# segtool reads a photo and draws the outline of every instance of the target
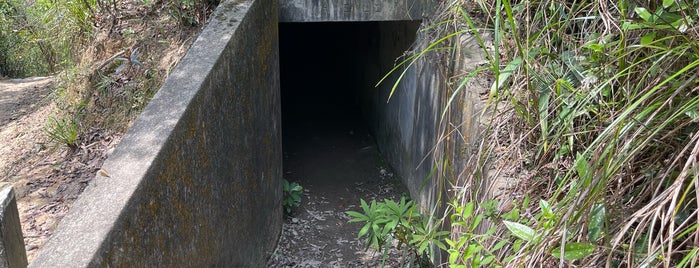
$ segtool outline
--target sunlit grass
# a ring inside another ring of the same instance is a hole
[[[506,162],[530,173],[514,191],[533,200],[514,200],[516,215],[491,210],[467,193],[457,197],[456,209],[474,203],[475,214],[464,216],[459,214],[453,219],[469,227],[477,215],[486,215],[497,227],[475,241],[486,246],[478,251],[482,258],[493,257],[492,263],[511,266],[566,262],[577,265],[622,267],[655,266],[671,267],[696,264],[699,241],[697,205],[699,201],[696,158],[699,151],[699,115],[697,30],[694,25],[699,17],[694,1],[662,1],[651,6],[624,1],[540,2],[499,0],[494,3],[463,1],[452,3],[451,20],[463,21],[452,30],[459,33],[465,28],[475,35],[490,31],[495,37],[495,48],[490,50],[481,44],[489,55],[491,72],[495,77],[488,102],[494,112],[481,150],[483,162]],[[459,258],[453,260],[454,265],[475,259],[466,244],[453,246]],[[493,154],[495,145],[507,145],[506,156]],[[453,237],[470,233],[462,228]],[[490,179],[470,175],[471,180]],[[503,226],[502,222],[518,223]]]

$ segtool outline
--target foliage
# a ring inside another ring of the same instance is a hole
[[[126,68],[130,68],[133,66],[143,66],[143,64],[139,61],[140,53],[138,52],[138,48],[135,48],[130,54],[128,58],[120,57],[115,58],[115,61],[121,62],[121,64],[116,68],[115,73],[115,74],[119,74]]]
[[[182,25],[187,26],[194,26],[203,24],[209,11],[218,5],[219,0],[175,0],[168,3],[168,8],[170,16],[181,22]]]
[[[414,259],[410,263],[414,261],[420,265],[425,266],[429,265],[432,254],[430,245],[433,243],[443,250],[446,247],[441,240],[450,232],[439,230],[440,222],[429,217],[418,213],[413,201],[408,201],[403,196],[399,202],[395,202],[387,199],[382,202],[377,202],[373,199],[369,205],[362,198],[361,202],[362,212],[352,211],[345,212],[352,218],[348,222],[360,222],[364,223],[358,234],[358,238],[366,236],[366,248],[372,247],[376,250],[387,252],[393,240],[397,241],[398,250],[404,247],[409,252]]]
[[[65,0],[39,0],[30,2],[15,0],[8,0],[0,3],[0,74],[13,77],[53,74],[69,66],[75,61],[74,57],[88,38],[92,29],[93,11],[94,0],[71,1]]]
[[[695,237],[699,236],[697,205],[699,198],[696,157],[699,152],[699,92],[699,53],[696,46],[699,34],[694,26],[699,18],[696,1],[631,2],[627,1],[540,2],[499,0],[494,2],[456,1],[449,9],[445,25],[452,26],[451,33],[467,32],[475,36],[491,63],[477,71],[494,75],[488,101],[491,120],[476,160],[527,171],[514,191],[537,197],[540,201],[519,208],[530,213],[504,219],[506,213],[492,219],[493,228],[475,232],[487,213],[483,203],[473,202],[473,195],[464,191],[455,197],[460,205],[454,205],[457,223],[450,245],[450,260],[453,264],[473,266],[474,262],[488,262],[506,266],[534,266],[544,263],[565,263],[569,265],[622,267],[695,265],[697,260]],[[483,176],[472,176],[464,185],[482,185]],[[495,45],[491,48],[484,43],[486,32],[493,36]]]
[[[75,149],[78,145],[79,138],[77,121],[74,117],[70,116],[66,116],[58,119],[54,117],[49,118],[44,128],[45,133],[52,139],[55,141],[65,144],[71,148]]]
[[[301,202],[301,196],[304,188],[295,182],[289,183],[285,178],[283,181],[283,201],[282,203],[286,213],[291,214],[293,208],[299,206]]]
[[[697,45],[699,32],[695,26],[699,18],[698,1],[672,0],[644,2],[620,1],[480,1],[458,0],[449,3],[430,28],[436,32],[430,45],[401,62],[392,72],[403,66],[411,67],[419,57],[447,48],[458,52],[462,35],[473,36],[489,63],[464,74],[457,68],[445,68],[448,77],[457,77],[451,95],[446,102],[442,118],[448,120],[453,111],[448,104],[459,98],[464,84],[479,74],[493,76],[486,107],[482,112],[486,116],[483,140],[468,163],[470,171],[457,178],[442,178],[455,183],[452,208],[452,238],[448,240],[451,265],[456,267],[479,266],[513,266],[518,267],[553,266],[616,267],[655,267],[696,266],[698,257],[696,239],[699,235],[699,181],[697,159],[699,151],[699,52]],[[521,174],[519,183],[498,201],[479,202],[493,175],[502,172],[506,175]],[[483,169],[489,162],[499,169],[491,173]],[[520,203],[510,211],[502,207]],[[488,36],[492,36],[493,46],[488,45]],[[468,122],[447,122],[453,126]],[[540,201],[529,203],[527,196]],[[515,196],[514,202],[504,196]],[[451,60],[454,54],[444,55]]]

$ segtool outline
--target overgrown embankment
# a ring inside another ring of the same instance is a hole
[[[488,101],[492,119],[484,136],[480,159],[499,168],[498,172],[517,181],[515,187],[497,201],[480,201],[465,192],[456,197],[456,212],[452,219],[458,228],[452,234],[450,260],[452,264],[480,264],[510,266],[556,266],[560,265],[624,267],[651,266],[676,267],[695,266],[698,256],[697,205],[699,201],[696,158],[699,147],[697,116],[699,105],[697,70],[699,55],[696,44],[699,34],[694,25],[699,16],[695,2],[670,0],[650,3],[622,1],[562,2],[550,1],[537,2],[504,0],[491,3],[463,1],[450,8],[456,31],[470,32],[478,37],[492,32],[496,46],[486,52],[491,63],[483,70],[495,76]],[[473,231],[475,226],[482,226],[486,221],[495,224],[483,235]]]

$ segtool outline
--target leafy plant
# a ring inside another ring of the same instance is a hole
[[[364,222],[363,226],[358,233],[358,238],[366,236],[366,248],[373,248],[378,251],[386,252],[389,248],[392,241],[397,241],[398,250],[402,248],[412,254],[413,261],[420,265],[430,265],[431,249],[430,245],[434,244],[443,249],[447,248],[441,240],[450,232],[440,230],[440,221],[432,219],[417,212],[414,202],[402,197],[399,203],[386,199],[382,202],[377,202],[373,199],[369,205],[364,199],[360,200],[362,212],[352,211],[345,212],[352,218],[348,222]]]
[[[289,183],[285,178],[283,181],[283,205],[284,209],[287,214],[291,214],[293,208],[299,206],[301,202],[301,196],[304,188],[295,182]]]
[[[139,48],[134,48],[131,52],[128,58],[120,57],[115,58],[115,61],[120,62],[122,63],[116,68],[115,73],[116,74],[120,74],[126,67],[130,68],[135,65],[136,66],[143,66],[143,65],[139,60],[140,55]]]
[[[78,144],[78,126],[75,118],[68,116],[57,119],[54,117],[50,117],[47,122],[44,128],[45,133],[52,139],[55,141],[65,144],[71,148],[77,148]]]

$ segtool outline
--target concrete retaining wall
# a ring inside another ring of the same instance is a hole
[[[365,89],[362,102],[363,110],[381,152],[406,185],[412,197],[419,200],[424,206],[435,202],[428,201],[433,198],[430,181],[427,177],[432,167],[431,151],[436,144],[437,137],[436,132],[439,114],[440,78],[435,72],[437,68],[429,60],[420,60],[406,73],[389,101],[390,90],[403,69],[399,69],[376,89],[372,85]],[[391,69],[406,49],[405,41],[415,43],[419,22],[410,23],[384,23],[380,25],[377,34],[378,38],[372,46],[376,47],[365,71],[366,81],[376,82]]]
[[[261,267],[275,245],[281,228],[282,214],[281,198],[282,158],[281,152],[277,24],[277,0],[231,0],[220,3],[211,21],[123,139],[116,150],[104,164],[103,169],[73,207],[30,266],[39,267]]]

